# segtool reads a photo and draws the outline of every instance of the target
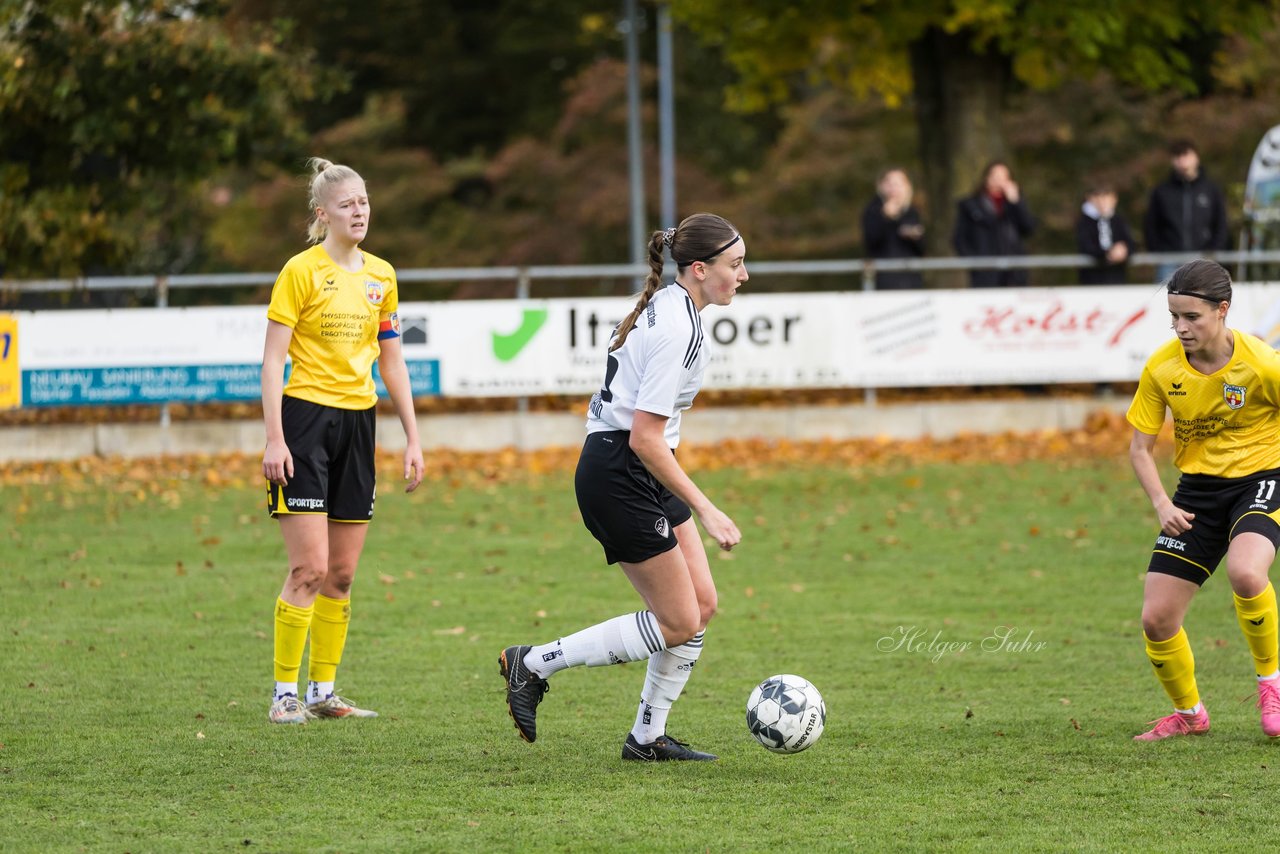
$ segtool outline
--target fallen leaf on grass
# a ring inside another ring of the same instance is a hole
[[[433,634],[438,635],[462,635],[466,631],[465,626],[457,626],[450,628],[433,630]]]

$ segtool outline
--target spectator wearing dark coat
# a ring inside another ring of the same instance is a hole
[[[1224,198],[1221,189],[1204,174],[1195,145],[1188,140],[1180,140],[1170,145],[1171,171],[1167,179],[1152,189],[1144,222],[1144,236],[1147,249],[1153,252],[1211,252],[1228,248],[1229,236]],[[1160,265],[1156,278],[1163,281],[1178,267],[1177,263]]]
[[[982,182],[973,194],[959,200],[953,242],[957,254],[963,257],[1026,255],[1023,239],[1033,234],[1035,224],[1008,166],[1003,161],[994,161],[984,169]],[[971,287],[1020,286],[1028,282],[1026,269],[975,269],[970,272]]]
[[[919,213],[912,203],[913,189],[906,172],[899,168],[891,168],[882,173],[877,184],[877,195],[865,207],[862,218],[863,245],[866,256],[873,259],[905,259],[922,257],[924,253],[923,238],[924,230]],[[876,276],[876,290],[912,289],[924,287],[921,275],[914,271],[877,271]]]
[[[1076,222],[1076,243],[1078,252],[1095,258],[1096,265],[1080,269],[1079,277],[1081,285],[1122,284],[1126,282],[1126,263],[1133,250],[1133,240],[1129,225],[1123,215],[1117,212],[1117,195],[1113,188],[1102,184],[1089,191]]]

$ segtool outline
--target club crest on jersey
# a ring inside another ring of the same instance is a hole
[[[373,304],[380,304],[383,300],[383,288],[381,283],[376,281],[366,281],[366,295],[369,302]]]
[[[669,525],[668,520],[664,517],[659,517],[656,521],[654,526],[656,531],[661,537],[666,538],[669,536]]]
[[[1231,385],[1224,383],[1223,390],[1223,398],[1231,410],[1239,410],[1245,405],[1246,397],[1246,388],[1242,386]]]

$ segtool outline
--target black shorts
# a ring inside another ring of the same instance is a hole
[[[376,491],[375,468],[375,407],[364,410],[346,410],[285,396],[282,405],[282,423],[285,440],[293,459],[294,473],[284,488],[268,482],[268,510],[272,517],[284,515],[325,515],[334,521],[367,522],[371,519]]]
[[[1238,478],[1225,478],[1200,474],[1183,474],[1172,500],[1174,505],[1195,515],[1191,529],[1179,536],[1158,534],[1148,571],[1172,575],[1201,585],[1211,576],[1226,553],[1231,540],[1239,534],[1249,532],[1261,534],[1275,545],[1280,546],[1280,469],[1273,469]]]
[[[630,447],[628,431],[589,433],[581,453],[575,476],[575,489],[579,508],[585,525],[604,548],[607,563],[638,563],[670,550],[678,544],[674,528],[691,518],[690,508],[657,480]]]

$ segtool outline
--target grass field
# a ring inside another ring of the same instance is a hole
[[[1122,457],[948,463],[891,455],[861,466],[815,451],[811,463],[758,461],[699,473],[699,481],[745,532],[732,558],[713,558],[721,602],[697,673],[671,717],[671,732],[721,756],[721,762],[678,767],[625,765],[618,759],[644,675],[642,664],[559,674],[540,712],[538,744],[522,744],[507,718],[495,658],[505,644],[544,641],[638,607],[634,594],[579,523],[566,471],[496,477],[524,459],[440,475],[411,497],[394,490],[389,470],[354,595],[355,617],[338,688],[383,717],[276,728],[267,723],[273,601],[283,577],[283,550],[248,460],[67,466],[9,477],[0,488],[3,593],[0,597],[0,851],[428,851],[1101,850],[1174,851],[1263,850],[1274,825],[1280,746],[1262,738],[1252,702],[1252,669],[1223,578],[1209,583],[1187,622],[1215,731],[1200,739],[1138,745],[1130,737],[1167,707],[1143,655],[1137,615],[1154,518]],[[778,672],[800,673],[822,689],[829,709],[825,736],[805,754],[773,756],[746,735],[743,703],[756,681]]]

